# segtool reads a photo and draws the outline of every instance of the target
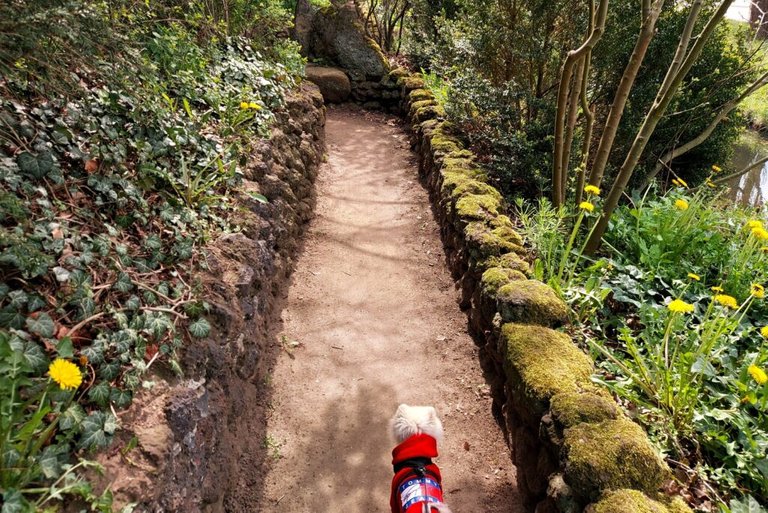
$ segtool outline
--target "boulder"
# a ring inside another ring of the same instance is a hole
[[[306,68],[306,78],[317,85],[326,103],[340,103],[348,100],[351,93],[351,83],[346,73],[342,70],[337,68],[318,66],[309,64]]]
[[[335,62],[347,71],[352,79],[356,81],[364,81],[368,79],[374,79],[379,80],[390,72],[390,66],[376,43],[366,35],[353,3],[340,6],[332,5],[316,12],[312,18],[312,30],[309,43],[309,55],[324,58]]]

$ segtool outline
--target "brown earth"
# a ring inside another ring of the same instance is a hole
[[[316,218],[312,221],[285,300],[281,323],[274,335],[274,349],[280,352],[268,376],[270,402],[267,406],[267,431],[263,440],[250,440],[266,448],[269,471],[262,490],[250,490],[254,511],[299,513],[387,511],[391,476],[390,455],[393,444],[388,435],[388,420],[400,402],[435,405],[444,423],[445,437],[438,462],[443,473],[446,502],[457,512],[522,512],[515,484],[515,473],[503,435],[491,414],[491,396],[479,364],[478,350],[466,329],[466,318],[457,305],[457,292],[445,263],[437,224],[433,218],[427,194],[418,182],[415,158],[397,118],[341,107],[329,109],[326,133],[329,156],[318,177]],[[242,474],[242,482],[256,482]]]

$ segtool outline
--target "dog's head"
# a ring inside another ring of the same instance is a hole
[[[434,437],[439,443],[442,439],[443,433],[443,428],[436,411],[434,407],[428,406],[410,406],[406,404],[401,404],[398,408],[390,423],[392,434],[397,444],[401,443],[411,436],[418,434],[424,434]]]

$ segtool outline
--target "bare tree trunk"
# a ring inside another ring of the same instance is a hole
[[[768,38],[768,0],[752,0],[750,6],[750,24],[755,31],[756,29],[756,36],[763,39]]]
[[[687,53],[679,66],[673,61],[652,105],[648,111],[613,185],[606,198],[601,215],[592,231],[585,247],[585,254],[592,255],[599,247],[603,236],[607,228],[609,220],[619,201],[631,177],[643,151],[672,98],[679,88],[684,78],[700,55],[716,26],[721,20],[734,0],[723,0],[716,11],[710,18],[701,32],[696,38],[693,46]],[[692,9],[687,23],[695,24],[699,12]],[[680,38],[685,38],[685,32]]]
[[[608,0],[600,0],[595,23],[588,37],[580,47],[569,52],[563,65],[557,99],[557,108],[555,124],[555,132],[553,170],[553,203],[555,207],[562,206],[565,202],[566,169],[563,165],[563,158],[565,153],[566,131],[566,120],[568,100],[570,96],[571,81],[573,77],[575,65],[587,55],[597,43],[603,34],[607,16]]]
[[[637,75],[651,41],[655,33],[655,26],[661,12],[663,0],[654,0],[652,4],[647,0],[642,1],[642,11],[643,19],[641,25],[640,32],[631,56],[622,76],[602,132],[598,147],[589,177],[589,184],[599,187],[601,183],[627,101]]]

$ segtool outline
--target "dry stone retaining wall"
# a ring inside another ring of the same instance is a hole
[[[403,101],[401,106],[411,124],[415,149],[420,162],[420,172],[429,189],[440,225],[449,264],[462,289],[461,307],[468,310],[470,326],[483,350],[484,365],[497,377],[494,387],[495,408],[502,417],[513,459],[518,468],[518,486],[528,509],[537,513],[637,513],[641,512],[670,513],[691,512],[681,499],[663,496],[658,490],[671,476],[670,470],[653,449],[644,431],[621,412],[607,391],[592,383],[593,361],[565,334],[556,329],[568,321],[569,309],[548,286],[530,278],[526,249],[505,212],[504,199],[488,182],[486,174],[445,119],[445,113],[418,75],[400,77]]]
[[[259,454],[253,448],[265,443],[264,396],[261,385],[270,362],[269,331],[275,304],[290,273],[304,224],[310,219],[314,204],[314,183],[324,151],[325,108],[318,87],[305,82],[300,91],[288,98],[285,111],[279,112],[269,140],[260,141],[245,167],[242,193],[232,200],[239,210],[232,221],[242,228],[240,232],[224,235],[206,247],[204,259],[208,269],[201,276],[205,299],[212,307],[208,317],[214,327],[210,336],[184,347],[183,359],[185,379],[165,381],[157,377],[155,389],[141,393],[129,410],[121,415],[123,443],[135,435],[139,447],[122,456],[119,450],[99,456],[107,471],[105,484],[111,484],[117,503],[138,502],[137,512],[257,512],[261,482]],[[267,204],[247,193],[263,194],[268,200]]]

